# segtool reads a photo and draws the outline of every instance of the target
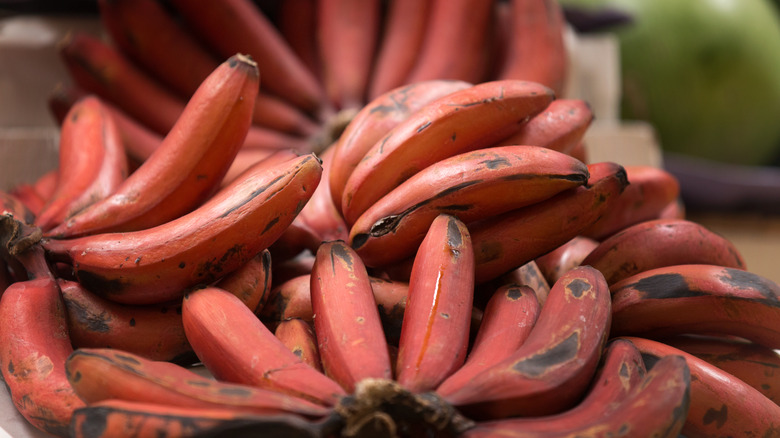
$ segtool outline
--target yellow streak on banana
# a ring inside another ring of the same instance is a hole
[[[290,413],[311,417],[320,417],[328,414],[329,409],[306,400],[274,391],[244,385],[221,382],[197,374],[189,369],[164,361],[153,361],[138,355],[112,348],[79,348],[68,357],[65,366],[70,383],[79,396],[89,404],[105,400],[116,399],[139,402],[164,403],[173,406],[197,408],[229,408],[239,412],[262,414]]]
[[[335,405],[346,393],[336,382],[305,363],[284,344],[236,297],[228,292],[211,286],[187,294],[184,299],[182,316],[186,334],[195,352],[214,377],[221,381],[245,384],[288,394],[327,406]]]
[[[215,192],[243,143],[251,122],[251,106],[259,86],[259,75],[256,63],[245,56],[235,55],[220,65],[202,84],[162,143],[142,165],[137,169],[108,197],[94,204],[46,234],[59,238],[114,231],[134,231],[160,225],[192,210]]]
[[[470,237],[465,225],[455,217],[441,214],[433,222],[414,260],[399,345],[396,381],[413,393],[432,390],[464,363],[467,353],[474,285],[473,276],[473,254]]]
[[[165,302],[182,296],[185,289],[200,284],[207,284],[237,269],[276,240],[291,222],[311,195],[319,182],[322,170],[320,163],[314,155],[305,155],[269,170],[260,163],[248,171],[193,212],[154,228],[129,233],[107,233],[65,240],[46,240],[41,243],[52,258],[70,263],[73,267],[77,278],[86,288],[113,301],[131,304],[145,304]]]
[[[538,146],[506,146],[479,150],[457,155],[438,162],[422,170],[391,191],[375,203],[359,217],[350,230],[350,243],[367,265],[374,267],[396,263],[413,255],[434,219],[440,214],[450,214],[467,224],[545,200],[565,190],[585,184],[589,176],[587,165],[567,155]]]
[[[583,266],[570,271],[554,284],[536,323],[524,344],[510,356],[475,376],[466,379],[455,376],[443,382],[436,390],[443,398],[471,417],[479,419],[498,418],[520,415],[547,415],[560,412],[571,407],[584,395],[596,369],[609,333],[610,319],[610,293],[604,277],[593,268]]]
[[[349,393],[354,392],[355,385],[363,379],[372,378],[390,379],[392,375],[388,350],[376,302],[365,266],[355,252],[342,241],[324,242],[317,251],[315,263],[312,270],[310,291],[314,323],[323,369],[327,375],[337,382]]]
[[[345,186],[341,202],[341,210],[348,225],[354,224],[358,217],[380,198],[422,169],[440,160],[462,153],[489,146],[515,131],[518,124],[523,123],[546,108],[555,97],[551,90],[539,84],[520,81],[495,81],[480,84],[452,93],[425,106],[390,131],[369,150],[351,174]]]

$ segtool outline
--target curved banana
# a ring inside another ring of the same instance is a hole
[[[311,302],[310,273],[295,276],[285,281],[276,283],[277,285],[272,288],[267,304],[263,308],[261,312],[261,318],[270,325],[272,325],[277,322],[289,319],[301,319],[309,323],[313,322],[313,314]]]
[[[84,406],[84,402],[78,397],[68,382],[64,362],[73,350],[70,341],[64,305],[56,279],[42,275],[41,278],[13,283],[5,290],[0,298],[0,372],[16,409],[36,428],[56,436],[67,436],[72,413],[76,409]]]
[[[125,233],[106,233],[65,240],[49,239],[42,241],[42,245],[53,259],[71,264],[80,283],[90,290],[110,300],[130,304],[145,304],[165,302],[182,296],[185,289],[200,284],[208,284],[237,269],[276,240],[290,223],[318,184],[322,167],[314,155],[306,155],[268,170],[261,164],[252,168],[191,213],[151,229]]]
[[[337,207],[333,201],[330,185],[330,179],[331,169],[334,165],[335,146],[331,146],[325,150],[319,156],[322,161],[323,171],[321,182],[310,199],[301,211],[298,217],[303,222],[316,234],[320,241],[347,240],[349,231]],[[313,252],[317,252],[315,247]]]
[[[125,151],[118,128],[110,114],[99,99],[93,96],[88,96],[74,103],[67,114],[60,129],[58,172],[56,188],[36,217],[35,224],[45,231],[55,227],[85,208],[111,195],[127,177],[129,170]]]
[[[474,286],[473,273],[474,260],[469,233],[464,224],[453,216],[440,215],[433,222],[414,260],[398,349],[396,381],[402,386],[414,393],[432,390],[462,365],[466,357],[469,339]]]
[[[634,337],[624,337],[633,343],[641,352],[650,372],[668,356],[682,356],[690,370],[690,405],[687,417],[681,431],[682,435],[692,438],[720,436],[764,437],[774,435],[780,428],[780,407],[753,388],[735,377],[700,359],[681,350],[653,340]]]
[[[227,382],[239,383],[277,391],[327,406],[335,405],[346,393],[336,382],[305,363],[274,335],[243,303],[230,293],[214,287],[206,287],[186,294],[183,302],[182,317],[187,338],[201,361],[216,379]]]
[[[543,111],[529,120],[515,133],[499,142],[498,145],[531,145],[540,146],[564,153],[570,154],[581,141],[594,119],[594,113],[586,101],[579,99],[556,99]]]
[[[352,393],[359,381],[369,378],[391,379],[392,375],[387,345],[376,303],[365,266],[357,254],[342,241],[323,242],[318,249],[311,275],[310,296],[320,356],[325,374],[340,384],[347,393]]]
[[[194,355],[184,332],[181,316],[181,303],[177,301],[165,304],[144,306],[121,305],[104,299],[88,291],[75,281],[59,279],[59,284],[67,312],[68,325],[72,343],[75,348],[115,348],[150,359],[184,363],[195,363]]]
[[[159,148],[109,196],[75,215],[59,226],[49,231],[48,235],[60,238],[111,231],[133,231],[160,225],[192,210],[215,192],[242,144],[250,123],[251,105],[259,85],[259,76],[256,63],[244,56],[236,55],[219,66],[204,82],[190,101],[174,127],[166,136]]]
[[[746,270],[745,262],[739,251],[732,242],[700,224],[682,219],[657,219],[642,222],[628,227],[607,238],[588,254],[581,263],[590,265],[602,272],[610,285],[630,276],[649,270],[666,266],[689,264],[706,264]]]
[[[560,412],[571,407],[584,395],[596,369],[609,333],[610,321],[610,296],[608,287],[602,275],[593,268],[582,266],[570,271],[554,284],[534,326],[525,342],[510,356],[473,377],[446,379],[435,391],[471,418],[478,419],[501,418],[512,416],[548,415]]]
[[[609,161],[588,165],[590,176],[587,184],[561,193],[544,201],[480,221],[471,227],[476,263],[476,281],[480,283],[491,280],[556,248],[572,239],[614,207],[614,202],[628,184],[624,167]]]
[[[340,211],[344,188],[350,175],[369,150],[391,130],[424,106],[442,97],[473,85],[464,81],[430,80],[395,88],[377,97],[356,113],[333,147],[334,149],[329,180],[333,201]]]
[[[298,318],[290,318],[278,322],[274,331],[274,335],[291,351],[305,363],[318,371],[322,372],[322,365],[318,347],[317,336],[313,328],[311,323]]]
[[[217,281],[216,286],[237,296],[251,310],[257,315],[260,314],[270,294],[271,284],[271,254],[269,250],[265,249],[250,259],[245,264],[234,271],[225,275]]]
[[[583,264],[582,262],[600,243],[584,236],[575,236],[575,237],[551,251],[536,258],[535,262],[543,274],[544,278],[550,283],[554,283],[567,271]]]
[[[712,265],[676,265],[645,271],[611,285],[613,300],[612,310],[613,314],[612,335],[655,337],[683,334],[713,334],[742,337],[773,349],[780,349],[780,286],[771,280],[756,274],[737,269]]]
[[[348,225],[354,224],[358,217],[380,198],[425,167],[448,157],[489,146],[517,130],[519,125],[543,110],[554,98],[552,91],[539,84],[520,81],[495,81],[483,83],[455,92],[426,105],[391,130],[368,151],[350,175],[343,192],[341,203],[341,210]]]
[[[449,214],[468,224],[549,199],[560,192],[585,184],[589,176],[586,165],[567,155],[538,146],[506,146],[484,149],[457,155],[440,161],[422,170],[396,187],[368,208],[354,223],[350,230],[350,243],[367,265],[375,267],[392,264],[413,256],[433,220],[440,214]]]
[[[105,400],[117,399],[135,402],[160,403],[181,407],[202,408],[229,408],[239,412],[262,414],[279,414],[286,413],[315,418],[327,415],[330,409],[306,400],[270,390],[223,382],[199,375],[189,369],[164,361],[156,361],[114,348],[77,348],[67,359],[65,366],[71,385],[79,396],[89,404]]]

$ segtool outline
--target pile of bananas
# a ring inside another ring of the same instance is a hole
[[[532,45],[486,32],[492,19],[546,17],[539,26],[560,39],[560,9],[551,1],[484,2],[350,1],[283,1],[276,29],[249,1],[170,1],[165,9],[153,1],[100,1],[102,17],[121,51],[85,36],[73,36],[62,50],[77,86],[49,102],[61,121],[60,164],[56,170],[0,196],[0,371],[17,409],[34,426],[56,436],[89,437],[262,436],[656,437],[775,436],[780,432],[780,285],[749,272],[735,245],[685,217],[676,179],[662,169],[588,161],[583,137],[594,116],[585,101],[557,97],[565,72],[563,49],[538,35]],[[151,85],[128,60],[117,69],[91,62],[123,59],[130,55],[171,86]],[[203,43],[231,54],[214,64]],[[323,129],[339,125],[332,142],[320,143]],[[444,50],[439,36],[459,45],[457,54]],[[517,61],[527,49],[540,58],[540,62]],[[379,16],[385,17],[381,45],[376,38]]]

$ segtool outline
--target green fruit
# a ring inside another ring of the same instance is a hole
[[[633,24],[613,29],[620,40],[623,85],[622,115],[626,119],[648,120],[656,127],[663,150],[736,164],[768,164],[780,154],[780,18],[772,0],[559,0],[565,6],[609,7],[630,13],[634,19]]]

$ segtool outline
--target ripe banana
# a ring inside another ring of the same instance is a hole
[[[191,213],[151,229],[125,233],[106,233],[65,240],[47,239],[41,242],[53,260],[70,263],[78,279],[87,289],[113,301],[130,304],[147,304],[164,302],[181,297],[185,289],[200,284],[208,284],[237,269],[276,240],[290,223],[314,190],[320,179],[321,165],[314,155],[306,155],[268,170],[261,164],[249,170]]]
[[[391,130],[424,106],[442,97],[473,85],[462,81],[430,80],[395,88],[377,97],[356,113],[339,138],[334,148],[329,180],[333,201],[340,211],[344,188],[350,175],[369,150]]]
[[[554,98],[552,91],[539,84],[520,81],[495,81],[483,83],[449,94],[426,105],[391,130],[370,149],[355,168],[346,183],[341,200],[341,210],[348,225],[354,224],[358,217],[374,203],[391,190],[424,168],[440,160],[462,153],[489,146],[512,133],[523,123],[546,108]]]
[[[682,334],[713,334],[742,337],[773,349],[780,348],[780,286],[768,279],[756,274],[737,269],[712,265],[677,265],[649,270],[627,278],[611,286],[613,315],[612,336],[641,336],[654,338]]]
[[[413,393],[430,391],[462,365],[467,353],[474,286],[473,273],[474,260],[469,233],[464,224],[453,216],[441,215],[434,220],[415,257],[410,280],[408,296],[399,343],[398,357],[396,365],[398,383]]]
[[[270,20],[249,0],[227,0],[218,2],[187,0],[174,0],[170,3],[193,31],[204,40],[209,42],[224,58],[235,53],[245,53],[262,64],[263,85],[265,89],[308,112],[313,112],[321,108],[325,103],[325,94],[314,76],[297,57]]]
[[[369,378],[390,379],[392,376],[387,344],[368,275],[365,266],[357,254],[342,240],[322,243],[316,253],[315,263],[312,270],[310,290],[312,311],[320,356],[325,374],[337,382],[349,393],[353,392],[358,381]]]
[[[252,60],[237,54],[219,66],[204,82],[190,101],[174,127],[166,136],[159,148],[108,197],[94,204],[50,231],[48,235],[60,238],[111,231],[133,231],[157,226],[190,211],[214,193],[242,145],[250,123],[251,105],[259,85],[257,66]]]
[[[532,288],[540,304],[543,305],[549,295],[550,287],[554,282],[548,282],[544,277],[539,267],[536,262],[532,260],[511,271],[508,273],[488,282],[479,284],[475,294],[475,298],[489,298],[494,291],[500,287],[511,285],[524,285]]]
[[[387,10],[384,18],[383,29],[376,55],[373,72],[369,80],[368,98],[372,100],[387,92],[405,84],[407,77],[414,65],[419,53],[425,33],[432,0],[395,0],[387,5]]]
[[[594,117],[592,110],[586,101],[579,99],[556,99],[543,111],[529,120],[516,132],[498,143],[499,146],[506,145],[532,145],[545,147],[557,151],[568,154],[581,142]]]
[[[236,179],[240,174],[261,161],[270,168],[286,161],[290,161],[300,155],[289,149],[246,148],[241,148],[232,162],[221,183],[222,188]]]
[[[701,359],[740,379],[760,392],[776,404],[780,404],[780,352],[761,345],[743,340],[726,337],[686,335],[666,338],[661,341],[665,344],[680,349]]]
[[[295,54],[317,79],[321,81],[321,68],[316,38],[317,28],[316,22],[317,18],[316,5],[316,0],[287,0],[279,3],[275,20],[281,34]]]
[[[308,272],[304,274],[295,276],[283,282],[278,282],[276,286],[272,289],[267,303],[263,308],[261,312],[261,318],[270,325],[280,321],[296,318],[309,322],[313,322],[313,314],[311,302],[310,276]],[[273,278],[277,278],[274,274]]]
[[[76,395],[67,380],[64,364],[69,354],[73,351],[70,341],[65,309],[56,280],[48,275],[35,279],[13,283],[5,290],[0,298],[0,372],[16,409],[36,428],[56,436],[67,436],[73,410],[83,406],[84,402]]]
[[[628,184],[624,167],[609,161],[588,165],[590,176],[587,184],[561,193],[547,200],[475,223],[471,228],[476,262],[476,281],[480,283],[491,280],[548,252],[571,240],[613,208],[614,202]]]
[[[243,303],[230,293],[214,287],[207,287],[190,292],[184,297],[182,315],[186,335],[198,357],[215,378],[222,381],[245,384],[288,394],[327,406],[335,405],[345,392],[337,383],[305,363],[282,343]]]
[[[599,242],[583,236],[575,236],[575,237],[553,250],[536,258],[535,261],[547,281],[553,283],[569,270],[581,265],[583,260],[599,245]]]
[[[499,79],[515,79],[539,82],[551,88],[559,95],[563,93],[569,66],[568,54],[564,39],[564,28],[566,23],[561,5],[555,0],[511,0],[510,20],[513,31],[510,33],[503,66],[498,75]]]
[[[468,224],[542,201],[566,190],[585,184],[589,175],[586,165],[562,153],[535,146],[506,146],[484,149],[457,155],[435,163],[419,172],[398,186],[368,208],[354,223],[350,230],[350,243],[367,265],[375,267],[392,264],[413,256],[433,220],[440,214],[449,214]]]
[[[610,285],[630,276],[652,269],[668,266],[688,264],[706,264],[746,270],[745,261],[734,244],[724,237],[711,231],[700,224],[682,219],[658,219],[641,222],[628,227],[607,238],[580,263],[590,265],[602,272]]]
[[[477,83],[484,81],[487,70],[487,47],[492,15],[492,2],[477,0],[432,0],[421,45],[417,52],[416,61],[404,83],[411,83],[434,79],[454,79]]]
[[[88,291],[75,281],[59,279],[59,285],[67,312],[67,320],[72,344],[76,348],[114,348],[155,360],[162,360],[185,364],[196,362],[183,328],[181,316],[181,303],[177,301],[172,303],[144,306],[121,305],[104,299]]]
[[[487,304],[476,335],[465,362],[449,379],[457,381],[466,381],[510,356],[521,347],[528,337],[537,320],[541,307],[535,293],[531,287],[517,284],[510,284],[497,289]]]
[[[291,351],[305,363],[318,371],[322,372],[322,365],[318,348],[317,338],[311,323],[298,318],[290,318],[278,322],[274,331],[274,335]]]
[[[690,370],[690,406],[686,420],[681,432],[685,437],[694,438],[720,436],[766,437],[775,435],[780,428],[780,407],[759,392],[735,377],[700,359],[681,350],[653,340],[634,337],[624,337],[633,343],[640,351],[650,372],[668,356],[683,356]]]
[[[609,333],[610,321],[610,293],[604,277],[593,268],[582,266],[570,271],[554,284],[534,326],[525,342],[510,356],[478,374],[465,379],[455,376],[444,381],[436,390],[443,398],[474,419],[500,418],[519,415],[548,415],[561,412],[573,406],[584,394],[595,372]]]
[[[99,99],[93,96],[88,96],[75,103],[66,116],[60,131],[58,168],[56,188],[36,217],[35,224],[45,231],[50,229],[87,207],[107,197],[115,191],[128,176],[128,165],[124,147],[118,129],[111,116]]]
[[[330,185],[330,177],[331,169],[335,164],[333,160],[336,149],[331,145],[318,156],[322,159],[323,172],[321,182],[310,199],[301,211],[298,217],[308,228],[314,231],[319,240],[317,244],[321,241],[348,240],[348,229],[338,209],[333,201]],[[316,244],[315,246],[312,252],[316,252]]]
[[[604,212],[603,217],[583,231],[582,235],[600,241],[613,234],[631,225],[647,220],[658,218],[670,204],[674,203],[678,200],[680,193],[679,183],[676,177],[667,171],[653,166],[637,165],[624,166],[629,184],[611,208]]]
[[[329,409],[306,400],[270,390],[257,388],[251,386],[220,382],[210,378],[201,376],[184,367],[164,361],[155,361],[114,348],[78,348],[65,361],[65,367],[71,386],[88,405],[105,400],[117,399],[136,402],[161,403],[173,406],[197,408],[230,408],[238,412],[261,414],[277,414],[288,413],[309,417],[321,417],[328,414]]]
[[[271,282],[271,255],[269,250],[265,249],[257,254],[236,270],[224,276],[217,281],[216,286],[233,294],[239,298],[245,305],[257,315],[261,313],[262,309],[270,294]]]

